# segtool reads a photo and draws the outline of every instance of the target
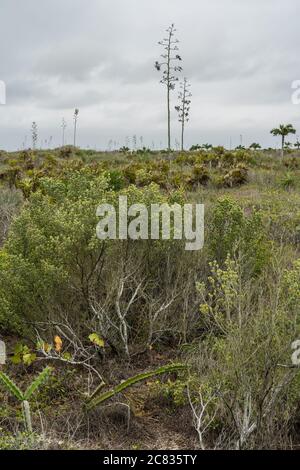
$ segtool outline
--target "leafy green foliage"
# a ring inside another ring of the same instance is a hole
[[[101,348],[104,348],[105,343],[103,339],[99,337],[100,336],[95,333],[89,335],[89,339],[92,343]]]
[[[238,204],[230,198],[226,197],[218,200],[212,212],[210,223],[210,232],[209,247],[212,259],[216,260],[221,264],[226,260],[227,256],[238,252],[243,259],[245,264],[245,269],[250,274],[259,273],[266,262],[270,253],[270,247],[266,237],[261,213],[257,211],[253,210],[250,216],[246,217]]]
[[[32,364],[36,359],[36,354],[31,351],[27,345],[22,345],[21,343],[17,343],[19,344],[16,344],[14,350],[14,354],[11,359],[12,363],[17,365],[18,364],[23,363],[23,364],[28,366]]]

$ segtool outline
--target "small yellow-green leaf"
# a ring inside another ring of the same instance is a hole
[[[23,349],[23,345],[21,343],[17,343],[14,348],[14,352],[15,354],[19,354],[22,353]]]
[[[68,361],[70,361],[72,358],[71,354],[67,352],[64,352],[62,356],[62,358]]]
[[[96,333],[92,333],[94,334],[89,335],[89,340],[94,344],[101,348],[104,348],[105,344],[103,339],[99,337]]]
[[[15,355],[11,358],[11,362],[16,365],[20,364],[21,363],[21,359],[20,355]]]
[[[23,355],[23,360],[24,364],[29,366],[30,365],[34,362],[36,358],[36,354],[35,354],[28,353]]]

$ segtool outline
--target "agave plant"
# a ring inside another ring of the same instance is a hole
[[[51,367],[46,367],[35,379],[29,386],[24,394],[13,381],[4,373],[0,371],[0,381],[6,390],[20,402],[22,407],[23,414],[25,426],[27,432],[32,433],[32,424],[30,406],[29,401],[32,396],[37,390],[40,386],[44,384],[49,375],[51,371]]]

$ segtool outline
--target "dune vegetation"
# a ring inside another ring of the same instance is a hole
[[[0,333],[6,344],[7,359],[0,372],[0,448],[5,449],[134,449],[187,448],[218,449],[297,448],[299,441],[300,373],[292,361],[293,345],[299,339],[300,275],[300,162],[298,150],[285,150],[283,157],[279,151],[241,148],[231,151],[218,147],[195,147],[190,151],[152,151],[145,149],[134,151],[99,152],[66,146],[55,150],[27,150],[0,154]],[[99,240],[96,235],[96,208],[101,203],[115,204],[119,195],[126,195],[131,203],[203,203],[205,207],[205,242],[202,251],[186,251],[182,240]]]

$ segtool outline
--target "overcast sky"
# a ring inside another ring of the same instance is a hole
[[[75,106],[80,109],[78,128],[78,144],[83,147],[107,149],[109,140],[124,146],[126,137],[143,136],[145,145],[166,146],[166,90],[159,82],[160,76],[153,66],[161,52],[157,42],[165,36],[164,31],[171,23],[175,23],[184,70],[181,76],[189,79],[193,93],[190,121],[186,130],[186,145],[206,142],[228,146],[231,138],[234,146],[239,144],[241,134],[245,145],[257,141],[266,146],[279,144],[268,132],[281,122],[292,123],[300,133],[300,107],[291,103],[291,82],[300,78],[300,0],[151,0],[1,0],[0,52],[1,56],[0,78],[7,85],[7,105],[0,105],[0,148],[13,149],[21,148],[27,137],[26,145],[31,146],[30,122],[36,121],[39,129],[39,142],[53,136],[53,146],[61,145],[61,121],[64,116],[67,122],[66,141],[72,143],[73,114]],[[172,95],[172,142],[181,137],[174,107],[177,101],[177,89]]]

